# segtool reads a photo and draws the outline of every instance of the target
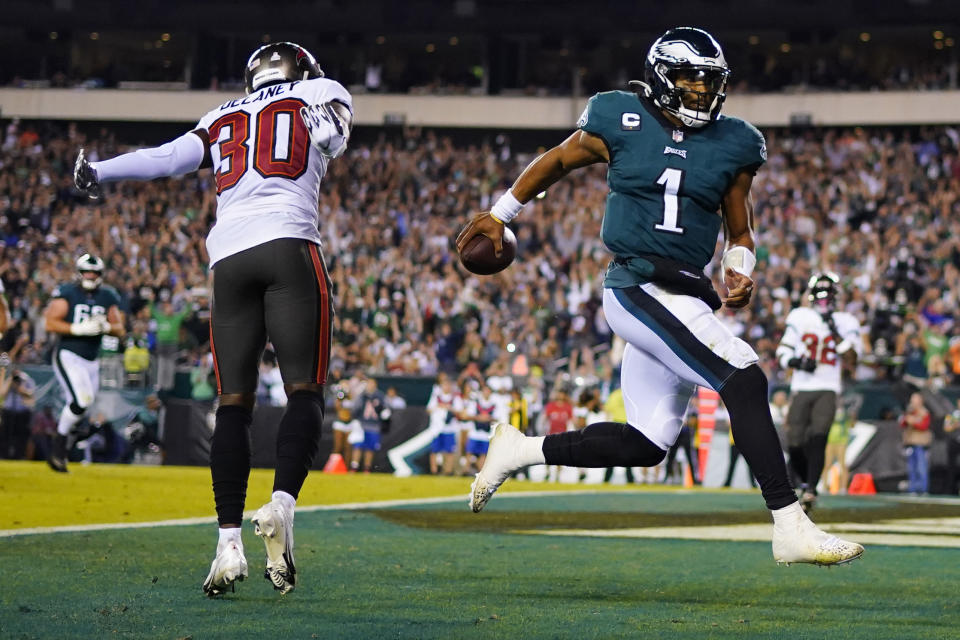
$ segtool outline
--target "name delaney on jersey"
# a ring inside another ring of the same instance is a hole
[[[301,81],[293,81],[293,82],[269,86],[254,94],[249,95],[241,99],[235,99],[220,106],[219,110],[221,111],[239,106],[253,103],[262,100],[278,96],[297,85]]]

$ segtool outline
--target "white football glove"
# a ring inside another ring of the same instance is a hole
[[[336,158],[343,154],[346,149],[350,133],[350,123],[346,121],[330,103],[330,102],[300,108],[300,113],[309,133],[312,144],[325,156],[329,158]]]
[[[103,324],[99,318],[86,318],[86,319],[70,324],[70,334],[76,336],[96,336],[101,335],[105,332]]]
[[[106,316],[102,315],[100,315],[93,317],[100,323],[103,334],[109,334],[112,329],[112,325]]]

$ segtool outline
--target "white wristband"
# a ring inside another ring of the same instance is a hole
[[[511,190],[509,190],[501,196],[491,209],[490,215],[497,219],[503,223],[511,222],[519,213],[524,205],[515,198]]]
[[[724,271],[729,268],[734,271],[749,277],[752,273],[756,265],[756,258],[754,253],[744,246],[737,245],[724,252],[721,263]]]

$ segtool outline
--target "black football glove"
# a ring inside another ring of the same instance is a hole
[[[96,173],[87,160],[85,156],[84,149],[80,149],[75,163],[74,172],[74,183],[76,188],[87,195],[90,199],[98,199],[101,195],[100,187]]]
[[[795,357],[790,359],[787,363],[789,367],[802,370],[806,372],[813,372],[817,367],[816,361],[806,356],[802,356],[800,357]]]

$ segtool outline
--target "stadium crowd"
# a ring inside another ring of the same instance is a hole
[[[506,136],[495,136],[461,148],[430,130],[408,128],[354,145],[344,161],[332,163],[322,194],[324,249],[336,290],[334,379],[356,373],[434,376],[437,372],[558,379],[573,389],[614,382],[615,358],[598,357],[612,342],[600,305],[601,281],[609,257],[598,236],[607,187],[602,167],[577,173],[528,206],[516,222],[519,261],[495,277],[474,277],[459,265],[451,239],[470,211],[488,207],[537,150],[515,150]],[[774,384],[785,381],[774,354],[788,310],[802,301],[810,272],[826,268],[839,273],[845,289],[843,307],[858,317],[869,340],[856,379],[904,379],[917,386],[940,385],[960,379],[960,328],[951,315],[960,298],[959,131],[948,127],[929,128],[767,131],[769,161],[754,182],[758,233],[757,293],[747,310],[720,313],[733,329],[755,346]],[[216,212],[210,171],[169,180],[109,185],[102,202],[90,202],[72,188],[71,167],[77,148],[87,145],[91,159],[113,155],[126,147],[108,131],[101,132],[92,148],[78,129],[10,122],[5,124],[0,156],[0,268],[15,323],[0,344],[19,363],[48,362],[53,337],[45,332],[41,313],[55,285],[74,278],[74,259],[85,251],[101,254],[107,265],[104,281],[119,289],[128,313],[127,348],[162,356],[164,341],[175,340],[179,364],[194,366],[196,392],[211,397],[208,340],[209,301],[204,238]],[[275,370],[268,356],[264,373]]]

